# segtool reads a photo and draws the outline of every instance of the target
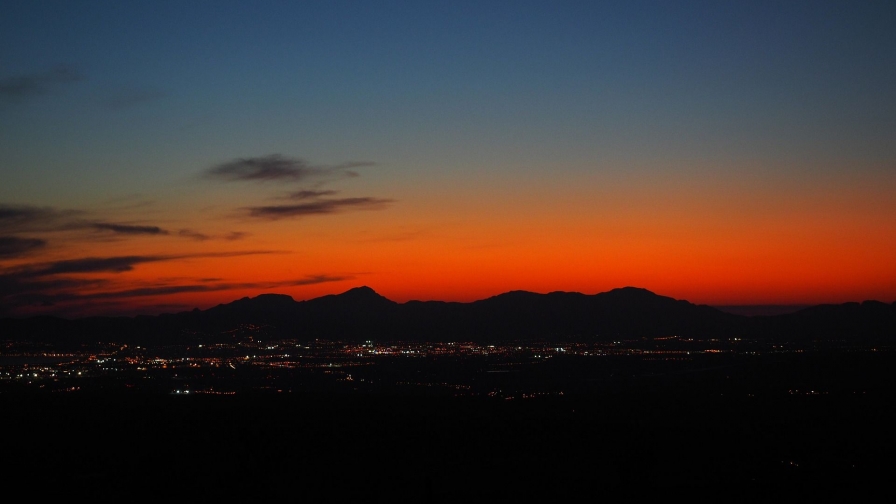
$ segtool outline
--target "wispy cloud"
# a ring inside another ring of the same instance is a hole
[[[180,229],[177,234],[181,237],[190,238],[199,241],[203,241],[211,239],[209,235],[192,230],[188,229]]]
[[[234,231],[229,233],[223,237],[225,240],[232,241],[240,240],[246,238],[249,234],[249,233],[237,231]]]
[[[175,294],[189,292],[209,292],[242,289],[272,289],[280,287],[309,285],[348,280],[354,278],[350,276],[316,275],[310,275],[302,278],[271,282],[231,283],[225,282],[150,286],[124,290],[92,293],[81,297],[86,299],[145,297]]]
[[[108,283],[107,279],[99,278],[47,277],[48,278],[28,279],[22,278],[15,275],[0,275],[0,314],[12,308],[23,306],[50,306],[61,297],[69,299],[77,297],[79,293],[86,289],[101,288]]]
[[[91,257],[40,263],[21,266],[4,270],[1,276],[23,278],[30,278],[64,274],[92,273],[105,272],[119,273],[133,270],[136,265],[145,263],[200,258],[222,258],[255,255],[273,254],[278,252],[267,250],[260,250],[256,251],[242,251],[207,253],[171,255],[144,255],[101,257]]]
[[[157,225],[118,223],[86,218],[85,212],[74,210],[61,210],[50,207],[38,207],[22,205],[0,205],[0,232],[7,233],[23,233],[69,231],[81,229],[108,232],[120,235],[170,235],[169,231]]]
[[[144,255],[101,257],[90,257],[31,264],[0,270],[0,304],[11,307],[41,305],[49,305],[71,299],[88,299],[97,295],[88,291],[109,286],[112,277],[102,277],[103,273],[115,275],[134,270],[138,265],[157,262],[202,258],[220,258],[278,253],[268,250],[226,252],[171,255]],[[125,296],[132,296],[137,294],[126,294],[129,290],[124,288]]]
[[[0,258],[7,258],[24,256],[46,246],[46,241],[41,239],[33,238],[21,238],[14,236],[0,236]]]
[[[386,208],[394,200],[369,197],[356,197],[336,199],[322,200],[290,205],[279,205],[248,207],[244,209],[250,217],[269,220],[275,220],[313,215],[331,214],[348,210],[376,210]]]
[[[27,265],[5,271],[3,277],[14,277],[20,279],[25,279],[59,275],[93,273],[120,273],[133,270],[136,265],[146,263],[175,260],[178,256],[160,256],[137,256],[91,257],[65,260]]]
[[[109,223],[98,222],[88,225],[91,227],[98,230],[109,231],[120,234],[135,235],[167,235],[169,232],[157,226],[139,225],[132,225]]]
[[[375,165],[371,162],[352,162],[331,166],[313,165],[301,159],[286,157],[279,154],[274,154],[261,157],[240,158],[214,166],[205,172],[205,176],[209,178],[227,181],[262,181],[285,180],[297,181],[313,177],[320,177],[338,175],[358,175],[349,169]]]
[[[48,213],[50,209],[25,206],[0,205],[0,222],[18,222],[25,221],[36,218],[41,215]]]
[[[0,204],[0,232],[36,232],[57,230],[66,227],[65,223],[80,212],[73,211],[63,211],[50,207],[39,207],[23,205],[6,205]]]
[[[4,299],[0,307],[0,313],[28,313],[37,308],[37,312],[81,315],[103,311],[103,306],[95,304],[100,301],[104,303],[119,301],[110,308],[115,312],[119,312],[128,307],[119,302],[127,299],[142,298],[155,298],[185,293],[212,292],[234,290],[255,290],[263,292],[281,288],[351,280],[354,276],[319,274],[286,280],[266,282],[228,282],[217,279],[196,279],[191,282],[169,283],[162,282],[130,288],[113,288],[107,280],[99,278],[51,278],[24,285],[17,285],[0,276],[0,298]]]
[[[223,235],[211,235],[190,229],[182,229],[177,232],[178,236],[199,241],[214,240],[221,240],[234,241],[242,239],[248,236],[248,233],[236,231],[229,232]]]
[[[132,270],[136,264],[169,260],[166,256],[119,256],[121,257],[95,258],[96,257],[58,261],[27,269],[21,272],[20,276],[38,277],[61,274],[107,272],[119,273]]]
[[[319,198],[325,196],[330,196],[334,195],[338,193],[338,191],[332,190],[300,190],[302,191],[291,192],[287,197],[287,199],[298,200],[314,199]]]
[[[43,72],[7,77],[0,80],[0,99],[21,100],[47,93],[54,87],[81,80],[82,76],[77,70],[66,66],[60,66],[53,69]]]

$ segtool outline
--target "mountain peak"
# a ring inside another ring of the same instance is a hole
[[[270,301],[278,301],[282,302],[291,301],[295,300],[290,296],[285,294],[269,293],[264,293],[266,294],[261,294],[251,299]]]
[[[628,287],[617,288],[596,295],[607,299],[611,299],[617,302],[627,303],[642,302],[650,302],[660,300],[675,300],[666,296],[659,295],[647,289],[638,287],[626,286]]]
[[[370,287],[365,285],[366,286],[361,286],[352,288],[339,295],[373,295],[380,296],[375,290]]]
[[[329,298],[345,300],[352,302],[363,302],[367,303],[371,302],[378,303],[386,302],[390,303],[394,303],[394,302],[381,295],[369,286],[359,286],[334,296],[325,296],[319,299]]]
[[[609,291],[611,293],[630,294],[653,295],[657,295],[649,290],[644,288],[629,286],[624,286],[626,287],[616,288]]]
[[[226,304],[220,304],[215,308],[230,307],[264,307],[268,308],[290,306],[294,305],[295,301],[291,296],[283,294],[265,293],[252,298],[248,297],[244,297]]]

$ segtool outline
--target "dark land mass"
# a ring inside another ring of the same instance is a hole
[[[790,314],[812,306],[813,305],[716,305],[715,308],[721,311],[737,315],[754,316],[766,316]]]
[[[513,292],[473,303],[391,302],[366,287],[299,303],[279,294],[247,298],[206,310],[150,317],[65,319],[46,317],[0,320],[0,407],[4,420],[2,482],[31,496],[110,499],[156,498],[390,502],[549,501],[597,500],[615,493],[630,501],[642,494],[704,493],[716,500],[737,495],[779,500],[843,491],[846,498],[870,488],[888,491],[896,462],[896,354],[895,305],[873,302],[811,307],[785,316],[745,317],[627,287],[598,295]]]
[[[628,287],[594,295],[563,292],[544,294],[514,291],[471,303],[427,301],[393,302],[364,286],[339,294],[297,302],[287,295],[267,294],[239,300],[208,309],[154,316],[122,317],[94,317],[71,320],[47,316],[0,319],[0,329],[4,339],[44,341],[59,345],[105,342],[149,345],[229,341],[233,330],[250,325],[265,328],[256,338],[329,339],[343,341],[468,341],[485,342],[528,341],[586,342],[671,336],[701,339],[737,337],[766,340],[846,342],[866,344],[893,341],[896,336],[896,305],[875,301],[810,307],[793,313],[773,316],[747,317],[655,294],[644,289]]]
[[[619,492],[627,497],[675,492],[800,498],[836,490],[888,489],[894,468],[896,401],[891,374],[893,358],[845,360],[838,355],[816,355],[757,361],[743,366],[653,377],[629,375],[616,383],[592,386],[579,379],[590,372],[574,361],[560,362],[537,377],[573,384],[566,394],[528,400],[390,392],[354,394],[319,392],[285,395],[254,393],[223,397],[114,392],[73,395],[0,394],[4,415],[4,480],[32,495],[113,499],[140,497],[196,500],[244,498],[386,502],[454,502],[474,500],[591,499]],[[862,369],[864,375],[847,379],[825,394],[779,394],[775,381],[812,382],[836,369],[828,384]],[[856,383],[874,384],[869,390],[855,390]]]

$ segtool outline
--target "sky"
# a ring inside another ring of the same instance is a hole
[[[0,21],[0,316],[160,313],[200,308],[272,291],[306,300],[366,284],[390,299],[472,301],[512,290],[600,292],[629,285],[709,305],[798,305],[896,298],[896,2],[543,1],[311,2],[162,1],[6,1]]]

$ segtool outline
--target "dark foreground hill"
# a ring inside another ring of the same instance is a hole
[[[6,421],[12,435],[3,448],[9,464],[3,475],[25,491],[67,498],[127,499],[139,495],[199,500],[239,498],[305,500],[320,502],[376,502],[553,501],[576,502],[622,492],[629,497],[643,493],[668,495],[669,491],[706,492],[716,498],[747,492],[782,500],[782,495],[804,498],[823,492],[888,487],[894,465],[890,455],[896,444],[890,431],[894,419],[893,396],[760,397],[694,396],[685,393],[650,395],[636,389],[621,395],[528,401],[493,401],[478,399],[276,397],[272,396],[180,397],[161,395],[84,396],[0,396],[0,405],[16,413]]]
[[[430,301],[392,302],[368,287],[358,287],[343,293],[298,302],[286,295],[268,294],[238,300],[208,309],[156,316],[120,317],[95,317],[72,320],[49,317],[0,320],[3,339],[77,344],[103,342],[157,344],[177,344],[219,340],[250,333],[256,339],[272,338],[325,339],[348,341],[463,341],[496,342],[521,340],[594,342],[678,336],[682,338],[704,339],[740,337],[794,341],[846,341],[856,343],[888,342],[896,338],[896,303],[867,302],[817,306],[791,314],[766,317],[746,317],[652,293],[644,289],[627,287],[593,295],[565,292],[542,294],[514,291],[470,303]]]

